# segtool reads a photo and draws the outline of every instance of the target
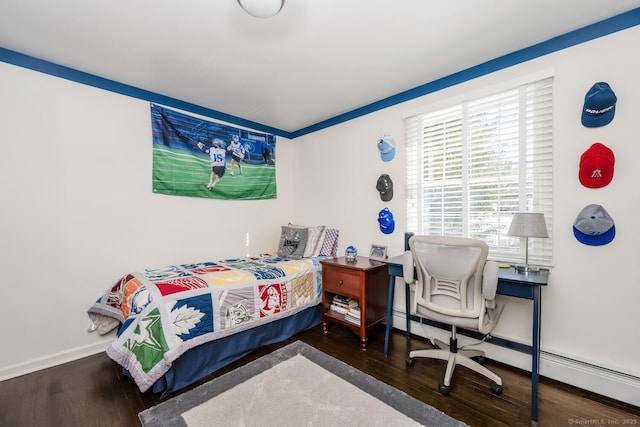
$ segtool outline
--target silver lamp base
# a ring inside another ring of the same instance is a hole
[[[516,272],[521,273],[537,273],[540,271],[540,267],[536,266],[528,265],[516,265],[515,268]]]

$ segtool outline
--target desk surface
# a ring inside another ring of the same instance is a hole
[[[515,267],[511,267],[507,268],[500,268],[499,273],[499,280],[504,282],[504,280],[522,283],[524,282],[528,283],[532,285],[547,285],[548,283],[549,270],[541,269],[537,272],[521,273],[516,271]]]
[[[511,267],[507,268],[499,268],[499,279],[503,282],[516,282],[518,283],[544,286],[548,284],[549,270],[542,269],[538,272],[520,273],[516,271],[515,267]],[[403,255],[398,255],[382,261],[391,267],[402,268],[403,264]]]

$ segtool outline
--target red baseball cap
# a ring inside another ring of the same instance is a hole
[[[579,175],[579,179],[582,185],[589,188],[600,188],[609,184],[613,178],[614,172],[615,157],[611,149],[600,143],[596,142],[589,147],[582,155],[580,159]]]

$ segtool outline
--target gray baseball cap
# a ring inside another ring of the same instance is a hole
[[[391,179],[388,174],[381,174],[377,181],[376,188],[379,191],[381,200],[384,201],[390,201],[393,197],[393,183]]]
[[[573,227],[574,235],[578,241],[586,245],[595,246],[605,245],[611,242],[615,236],[615,227],[613,219],[605,209],[601,205],[595,204],[590,204],[582,209],[574,222]]]

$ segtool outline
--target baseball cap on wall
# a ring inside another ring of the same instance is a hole
[[[580,157],[579,172],[579,180],[582,185],[589,188],[600,188],[606,186],[612,181],[614,173],[615,157],[613,151],[603,144],[596,142],[589,147]]]
[[[382,160],[386,162],[393,160],[395,153],[395,141],[393,137],[389,134],[384,133],[380,138],[377,145],[381,155]]]
[[[574,235],[578,241],[586,245],[595,246],[605,245],[611,242],[615,236],[615,225],[613,219],[601,205],[591,204],[581,210],[573,224],[573,231]]]
[[[608,83],[604,82],[599,82],[594,84],[586,94],[582,112],[582,124],[586,127],[599,127],[607,125],[613,120],[615,113],[615,109],[617,98]]]
[[[385,234],[392,234],[395,228],[395,223],[392,212],[387,208],[385,208],[379,212],[378,219],[380,231]]]
[[[377,181],[376,188],[379,191],[381,200],[384,201],[390,201],[393,197],[393,183],[389,175],[385,174],[381,174]]]

